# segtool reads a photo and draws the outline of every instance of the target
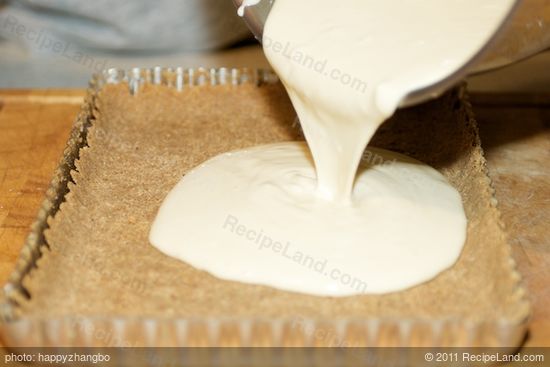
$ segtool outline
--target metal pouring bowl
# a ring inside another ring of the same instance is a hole
[[[469,75],[490,70],[511,64],[550,48],[550,0],[516,0],[509,14],[490,40],[475,56],[452,75],[436,84],[412,92],[401,102],[400,107],[405,107],[417,104],[439,96],[462,79]],[[250,29],[257,39],[261,42],[263,35],[264,26],[271,8],[275,0],[262,0],[256,5],[246,7],[244,13],[244,19]],[[232,0],[238,8],[243,4],[244,0]]]

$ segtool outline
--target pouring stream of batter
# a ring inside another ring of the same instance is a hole
[[[150,240],[159,250],[223,279],[265,285],[285,290],[323,296],[348,296],[366,293],[383,293],[402,290],[429,280],[455,263],[459,256],[466,237],[466,221],[459,193],[435,170],[419,162],[391,152],[372,149],[367,154],[381,157],[380,161],[361,161],[368,143],[380,125],[394,113],[402,98],[411,92],[446,78],[472,58],[491,37],[513,6],[512,0],[321,0],[276,0],[264,29],[264,52],[286,88],[300,119],[308,145],[293,142],[256,147],[215,157],[186,175],[165,200],[151,230]]]

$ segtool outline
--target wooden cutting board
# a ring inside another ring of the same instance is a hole
[[[509,234],[519,268],[525,279],[533,304],[533,314],[526,346],[550,346],[550,94],[544,95],[476,95],[472,97],[481,132],[483,146],[486,152],[490,174],[493,180],[500,209]],[[0,90],[0,284],[5,283],[12,269],[64,147],[73,121],[77,114],[85,92],[81,90]]]
[[[506,226],[514,256],[528,289],[533,307],[533,311],[527,343],[530,346],[550,346],[550,93],[535,95],[473,95],[472,99],[482,141],[488,163],[489,173],[493,181],[503,221]]]

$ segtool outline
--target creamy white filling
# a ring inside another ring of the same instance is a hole
[[[392,115],[403,98],[411,92],[438,82],[452,74],[472,58],[491,37],[513,5],[513,0],[344,0],[336,2],[331,0],[276,0],[265,26],[263,42],[265,54],[284,84],[297,111],[317,168],[319,194],[329,200],[345,201],[349,199],[358,162],[363,150],[381,124]]]
[[[459,257],[466,235],[466,220],[459,194],[439,173],[422,163],[382,150],[367,150],[368,155],[378,157],[387,163],[368,161],[359,167],[366,146],[380,125],[393,114],[402,99],[411,92],[446,78],[470,60],[491,37],[513,5],[513,0],[276,0],[264,30],[263,44],[266,56],[284,84],[299,116],[308,144],[288,143],[264,146],[218,156],[186,175],[165,200],[151,230],[150,242],[163,252],[223,279],[266,285],[281,289],[322,296],[347,296],[366,293],[383,293],[402,290],[429,280],[452,265]]]
[[[320,295],[343,296],[366,293],[381,293],[400,290],[430,279],[443,268],[451,266],[460,254],[465,237],[466,220],[462,211],[460,196],[436,170],[404,156],[386,151],[374,149],[368,151],[353,191],[352,204],[328,203],[316,196],[316,175],[309,149],[305,143],[290,142],[258,147],[226,154],[214,158],[187,174],[168,196],[159,213],[151,234],[151,242],[161,251],[224,279],[267,285],[285,290]]]

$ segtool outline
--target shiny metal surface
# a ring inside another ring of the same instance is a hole
[[[452,75],[445,79],[428,87],[414,91],[404,98],[399,107],[405,107],[417,104],[439,96],[468,75],[486,71],[500,67],[519,61],[542,51],[550,47],[550,0],[517,0],[507,18],[489,42],[475,56]],[[261,42],[265,23],[270,10],[275,0],[262,0],[259,4],[245,8],[244,19],[255,36]],[[240,7],[244,0],[232,0],[236,7]]]

